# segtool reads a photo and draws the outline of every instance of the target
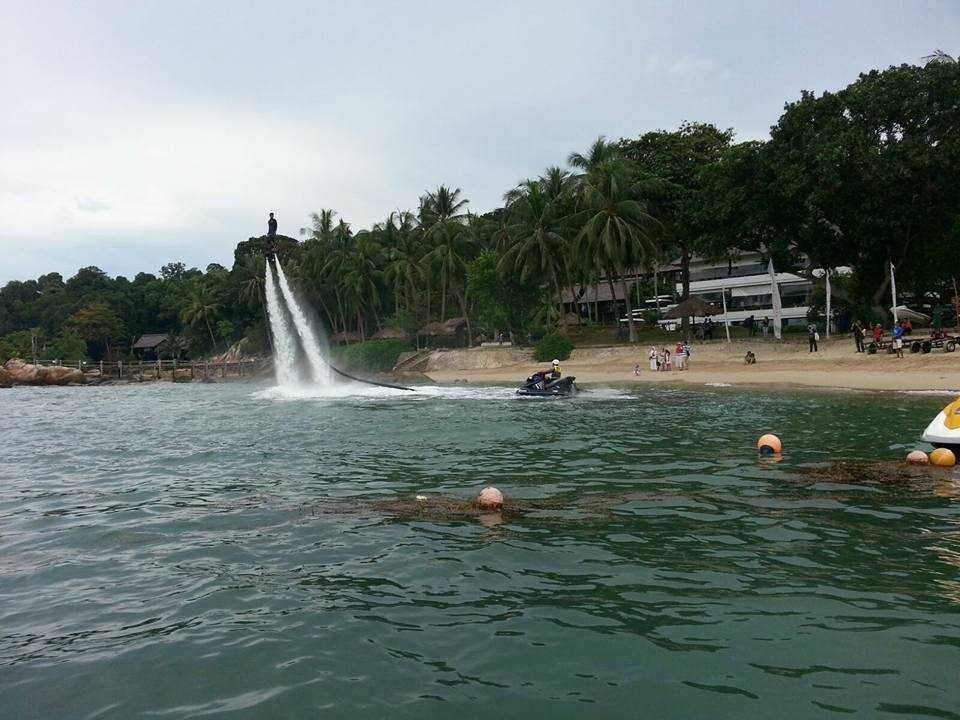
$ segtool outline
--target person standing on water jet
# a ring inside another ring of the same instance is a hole
[[[268,227],[266,248],[267,256],[273,255],[276,258],[277,245],[276,247],[277,225],[277,221],[274,217],[274,212],[269,212]]]

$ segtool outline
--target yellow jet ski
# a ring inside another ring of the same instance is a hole
[[[943,409],[928,426],[922,436],[922,440],[938,447],[943,447],[953,450],[956,454],[960,449],[960,397]]]

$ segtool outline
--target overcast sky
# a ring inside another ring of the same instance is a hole
[[[67,277],[86,264],[131,277],[175,259],[204,268],[211,261],[230,266],[235,243],[266,231],[267,211],[276,211],[281,233],[295,235],[314,209],[333,207],[356,228],[367,227],[397,208],[415,208],[419,194],[442,183],[462,187],[475,212],[490,209],[517,182],[585,147],[601,133],[614,139],[697,119],[736,129],[738,140],[764,138],[787,102],[804,90],[843,88],[861,71],[919,60],[936,48],[960,52],[960,0],[852,0],[632,2],[342,2],[138,1],[59,2],[0,0],[0,283],[57,270]]]

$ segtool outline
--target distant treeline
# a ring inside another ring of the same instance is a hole
[[[836,285],[837,301],[862,319],[882,319],[889,291],[888,263],[896,265],[898,289],[934,303],[949,303],[960,262],[960,64],[939,52],[924,65],[906,65],[866,73],[842,91],[818,95],[808,92],[787,104],[768,141],[735,143],[733,131],[698,122],[610,142],[602,137],[582,152],[571,152],[564,167],[551,167],[505,192],[503,206],[481,215],[471,214],[461,189],[443,185],[421,196],[416,210],[392,212],[373,228],[356,230],[332,209],[318,210],[298,238],[278,237],[278,252],[289,275],[332,333],[353,332],[365,337],[384,326],[415,330],[433,321],[465,316],[469,332],[542,329],[564,322],[557,299],[563,286],[600,282],[612,285],[661,262],[680,259],[683,293],[688,295],[690,259],[696,255],[720,260],[742,251],[759,251],[772,257],[779,268],[806,271],[798,259],[808,258],[810,268],[851,267],[854,273]],[[10,354],[70,357],[125,353],[138,336],[147,331],[170,332],[169,353],[208,353],[247,336],[252,349],[268,344],[264,305],[264,238],[252,238],[237,245],[232,269],[213,264],[201,272],[174,261],[153,274],[111,278],[96,267],[84,268],[66,282],[57,272],[24,282],[12,281],[0,290],[0,359]],[[625,311],[631,311],[631,293],[625,292]]]

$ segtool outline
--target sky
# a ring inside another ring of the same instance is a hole
[[[693,0],[669,2],[524,2],[431,2],[168,0],[73,2],[0,0],[0,253],[0,284],[56,271],[68,277],[89,264],[129,278],[175,260],[203,268],[212,261],[230,266],[237,242],[266,233],[267,212],[275,211],[281,233],[295,237],[313,210],[333,208],[356,229],[368,227],[397,209],[415,209],[419,195],[442,184],[460,187],[475,213],[495,208],[513,185],[585,148],[601,134],[614,140],[697,120],[735,129],[737,140],[764,139],[788,102],[805,90],[840,90],[865,70],[921,61],[936,48],[960,52],[960,0]]]

